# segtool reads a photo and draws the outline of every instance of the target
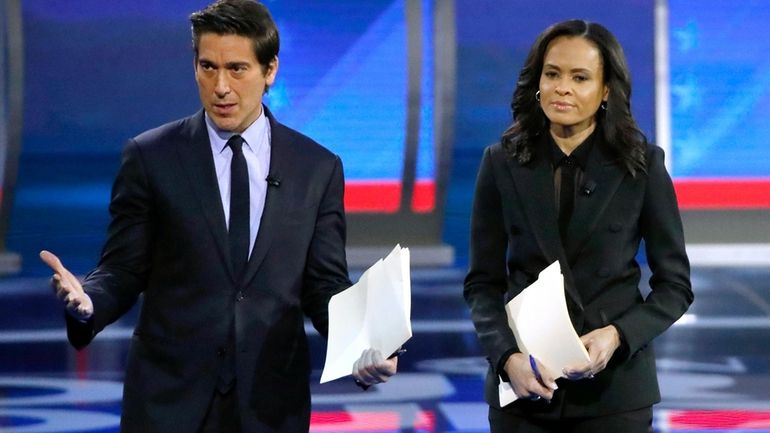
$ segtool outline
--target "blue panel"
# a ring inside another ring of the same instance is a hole
[[[763,37],[770,19],[770,4],[765,1],[735,2],[726,7],[724,2],[713,0],[671,0],[670,5],[670,46],[673,170],[674,176],[701,177],[723,177],[770,176],[770,147],[766,144],[770,133],[770,62],[767,58],[770,48],[770,39]]]
[[[311,51],[318,56],[315,60],[293,57],[303,52],[288,49],[280,70],[278,83],[267,102],[273,108],[278,118],[305,133],[340,154],[344,163],[347,179],[380,179],[401,180],[404,147],[406,112],[406,31],[404,1],[395,0],[385,9],[346,47],[334,46],[335,28],[346,29],[348,19],[355,20],[357,16],[344,14],[338,17],[334,28],[326,27],[324,32],[313,32],[303,28],[302,19],[288,14],[282,15],[294,21],[283,21],[283,31],[293,44],[315,48]],[[327,59],[317,47],[333,47],[342,55],[335,59]],[[313,78],[308,76],[308,63],[316,67]],[[305,20],[320,21],[315,17],[307,14]]]
[[[27,75],[24,144],[25,154],[117,154],[126,139],[152,127],[196,111],[200,106],[193,77],[188,14],[203,5],[180,1],[117,2],[38,0],[23,3],[27,57]],[[342,156],[348,179],[373,179],[400,180],[402,174],[407,104],[406,12],[404,0],[312,1],[267,2],[282,35],[278,80],[265,100],[281,121],[304,132]],[[424,78],[420,86],[424,92],[420,136],[419,178],[434,178],[431,40],[430,2],[426,1]]]
[[[434,24],[432,6],[434,0],[422,0],[423,9],[422,56],[421,93],[420,126],[416,175],[417,179],[428,179],[433,180],[435,176],[434,117],[434,52],[433,29]]]

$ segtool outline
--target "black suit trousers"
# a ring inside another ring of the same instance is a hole
[[[217,390],[213,392],[213,397],[203,421],[203,424],[198,433],[241,433],[242,431],[237,395],[233,386],[228,391],[224,393]]]
[[[627,433],[652,433],[652,408],[648,407],[636,410],[595,417],[581,418],[565,418],[554,420],[533,419],[516,414],[511,411],[490,407],[489,418],[491,433],[616,433],[620,432]]]

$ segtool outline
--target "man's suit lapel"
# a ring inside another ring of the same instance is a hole
[[[181,138],[177,144],[179,157],[188,179],[200,203],[200,207],[215,240],[220,258],[224,263],[230,277],[234,281],[234,274],[231,264],[229,249],[227,245],[227,228],[224,211],[221,205],[221,197],[218,186],[210,142],[205,124],[203,109],[195,115],[187,119],[183,127]]]
[[[566,255],[560,239],[555,202],[555,198],[553,182],[553,170],[548,160],[544,155],[545,143],[540,143],[535,149],[535,154],[530,162],[523,164],[506,157],[506,162],[513,178],[513,183],[525,212],[531,229],[537,241],[549,264],[557,260],[566,264]],[[578,307],[582,308],[582,302],[579,294],[573,284],[565,284],[565,290],[572,300]],[[567,281],[572,281],[570,269],[563,269],[563,273]]]
[[[579,190],[576,198],[574,210],[568,228],[567,244],[565,247],[568,259],[573,262],[592,233],[596,228],[599,218],[603,214],[622,181],[627,171],[605,154],[600,146],[594,146],[589,157],[583,178],[582,186],[578,186]]]
[[[286,209],[285,204],[287,187],[280,185],[286,182],[291,182],[291,157],[289,147],[289,139],[283,126],[276,121],[268,109],[263,106],[269,121],[271,130],[270,166],[269,175],[279,180],[279,185],[275,186],[268,184],[265,204],[256,239],[244,276],[243,282],[246,286],[256,274],[268,251],[281,217],[281,213]]]

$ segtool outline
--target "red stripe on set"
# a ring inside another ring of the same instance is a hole
[[[728,209],[759,209],[770,208],[770,178],[735,179],[727,178],[709,179],[675,179],[674,184],[680,208],[685,209],[701,209],[705,210]]]
[[[395,213],[399,211],[401,203],[402,185],[400,181],[377,180],[379,181],[347,181],[345,187],[345,211],[352,213]],[[431,180],[418,180],[415,185],[411,206],[414,213],[427,213],[435,211],[435,182]]]
[[[681,411],[670,411],[668,414],[669,431],[718,430],[723,431],[726,429],[764,430],[770,427],[770,412],[766,411],[730,410],[685,410]]]

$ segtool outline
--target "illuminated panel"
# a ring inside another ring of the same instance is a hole
[[[428,213],[435,210],[435,166],[433,122],[433,66],[431,1],[423,1],[423,9],[419,123],[419,133],[416,161],[406,161],[407,119],[409,113],[406,2],[402,0],[368,0],[355,3],[355,7],[324,2],[318,6],[303,7],[300,12],[289,3],[271,3],[271,9],[282,34],[281,64],[277,80],[266,97],[267,104],[282,122],[299,130],[340,155],[344,165],[346,184],[345,208],[348,213],[397,213],[401,207],[405,163],[416,164],[416,182],[411,203],[411,212]]]
[[[670,0],[669,5],[669,38],[672,158],[672,173],[682,209],[747,209],[770,208],[770,146],[766,145],[770,132],[770,124],[767,120],[770,106],[770,62],[765,54],[770,51],[770,38],[756,37],[765,33],[770,10],[763,2],[738,2],[727,8],[719,0]]]
[[[346,212],[370,212],[393,213],[397,212],[400,206],[402,185],[400,181],[395,180],[389,181],[376,181],[346,180],[344,203]]]
[[[436,183],[432,180],[418,178],[415,185],[412,202],[412,209],[418,213],[427,213],[435,210],[436,194]]]
[[[342,433],[351,432],[384,433],[389,432],[398,433],[405,429],[419,433],[435,433],[435,415],[429,411],[420,411],[410,420],[402,420],[400,413],[393,411],[357,411],[353,412],[343,411],[312,411],[310,432],[329,432]]]
[[[668,411],[667,416],[668,431],[685,431],[737,429],[741,429],[741,431],[750,431],[763,432],[770,431],[770,411],[717,410],[711,411],[705,411],[685,410],[683,411]]]
[[[420,91],[421,99],[419,140],[416,167],[416,180],[412,198],[411,209],[417,213],[431,213],[435,208],[435,177],[434,116],[434,56],[432,30],[434,24],[430,6],[433,0],[423,0],[422,29],[422,57]]]
[[[369,212],[394,213],[399,210],[402,190],[402,184],[399,180],[382,181],[347,180],[345,190],[345,209],[349,212]],[[417,179],[413,193],[412,208],[416,213],[426,213],[435,210],[435,199],[436,189],[434,180]]]
[[[399,0],[388,2],[368,0],[362,3],[379,12],[374,15],[360,5],[357,11],[340,11],[331,22],[324,22],[310,9],[299,13],[281,10],[282,4],[272,6],[283,36],[292,46],[285,48],[278,79],[268,95],[267,103],[282,122],[301,131],[338,154],[343,161],[347,186],[345,203],[347,212],[396,212],[400,206],[405,142],[407,103],[406,93],[407,85],[406,27],[404,2]],[[346,45],[334,43],[344,36]],[[302,47],[315,47],[306,52]]]
[[[746,179],[717,178],[713,179],[676,179],[675,184],[676,194],[681,209],[747,209],[770,208],[770,179]]]

